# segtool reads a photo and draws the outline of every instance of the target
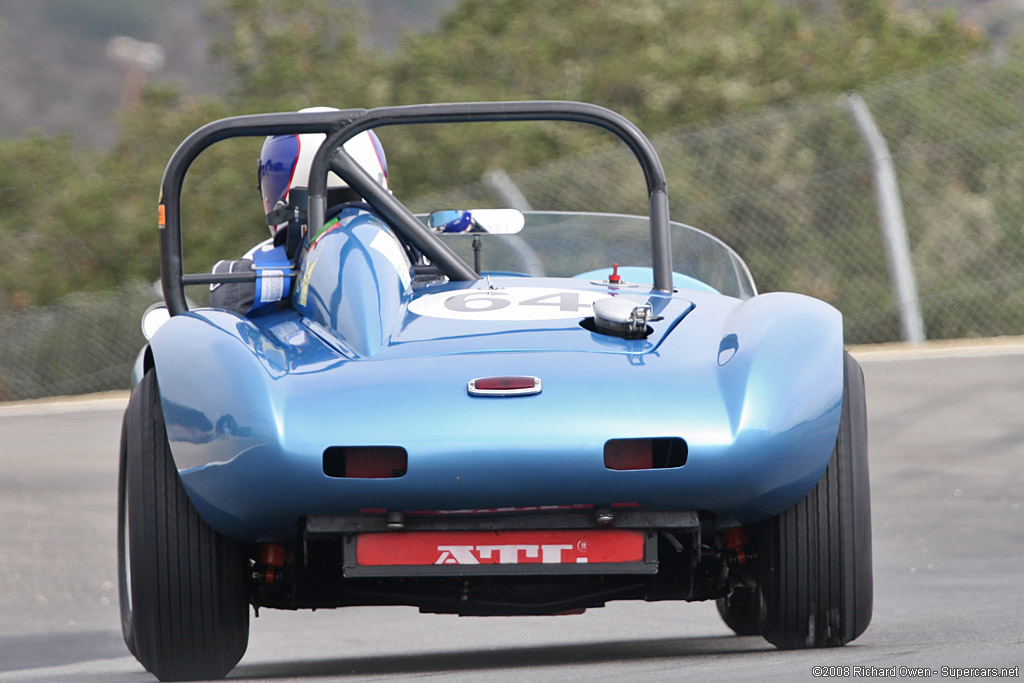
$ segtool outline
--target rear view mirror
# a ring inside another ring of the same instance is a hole
[[[524,227],[525,219],[522,213],[515,209],[474,209],[470,210],[445,210],[432,212],[429,217],[428,222],[429,227],[439,234],[490,234],[509,235],[519,233]]]

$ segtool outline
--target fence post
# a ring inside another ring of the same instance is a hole
[[[507,173],[502,168],[497,168],[487,171],[483,176],[483,181],[497,193],[503,201],[513,208],[523,211],[531,211],[532,207],[519,188]]]
[[[520,211],[532,211],[532,207],[517,185],[503,169],[498,168],[487,171],[482,178],[483,182],[494,190],[503,202]],[[519,256],[523,261],[526,272],[532,276],[541,276],[545,274],[542,262],[534,249],[524,240],[520,236],[512,235],[505,240]]]
[[[925,340],[925,332],[906,232],[906,226],[892,158],[887,143],[874,121],[864,99],[855,91],[844,96],[843,100],[870,152],[872,165],[875,195],[880,218],[884,249],[900,318],[902,340],[919,344]]]

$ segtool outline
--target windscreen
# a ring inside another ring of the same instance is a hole
[[[652,266],[648,217],[613,214],[565,212],[525,212],[525,227],[518,235],[482,235],[481,240],[481,266],[483,271],[521,273],[534,276],[570,277],[593,270],[606,269],[611,272],[613,262],[623,266]],[[718,239],[698,229],[679,223],[671,223],[672,262],[674,271],[703,282],[722,294],[743,299],[753,296],[756,290],[747,267],[734,251]],[[473,263],[473,238],[467,234],[444,237],[446,243],[468,263]]]

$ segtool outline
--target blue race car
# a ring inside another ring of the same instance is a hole
[[[165,316],[140,355],[122,435],[119,504],[119,558],[122,625],[127,646],[147,669],[163,680],[222,677],[247,649],[249,610],[412,604],[423,612],[486,616],[577,613],[616,600],[715,600],[727,625],[740,635],[759,634],[780,648],[839,646],[859,637],[869,623],[873,601],[864,380],[859,366],[844,350],[840,312],[821,301],[791,293],[757,294],[745,264],[729,247],[707,233],[670,221],[664,171],[649,141],[625,118],[596,106],[569,101],[426,105],[241,116],[213,122],[190,135],[171,158],[162,182],[160,229]],[[641,165],[649,199],[649,216],[448,207],[427,216],[413,214],[356,160],[346,141],[384,126],[509,120],[556,120],[597,125],[623,140]],[[324,140],[310,157],[308,183],[270,211],[290,229],[273,257],[254,257],[251,268],[183,275],[180,187],[191,162],[209,145],[229,137],[312,135]],[[251,287],[255,308],[188,308],[185,285]],[[327,209],[332,173],[361,200]]]

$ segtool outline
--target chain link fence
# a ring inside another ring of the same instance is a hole
[[[842,98],[818,98],[701,128],[663,132],[652,138],[667,172],[673,219],[704,229],[732,245],[746,260],[761,291],[798,291],[824,300],[843,311],[848,344],[899,340],[899,315],[885,260],[874,193],[871,154],[860,137]],[[1024,54],[1006,51],[890,80],[860,91],[888,144],[900,189],[926,334],[932,339],[1024,334]],[[57,305],[0,316],[0,401],[124,387],[142,339],[137,322],[141,313],[155,298],[149,284],[132,284],[110,293],[75,296]],[[511,179],[534,209],[633,212],[644,211],[642,179],[631,158],[619,145],[512,174]],[[413,210],[507,205],[493,183],[481,182],[408,201]]]
[[[732,245],[747,262],[761,291],[795,291],[823,299],[843,311],[849,344],[899,340],[899,314],[885,258],[874,191],[871,152],[860,137],[843,98],[819,98],[702,128],[664,132],[651,138],[667,171],[672,218],[704,229]],[[938,69],[908,74],[860,92],[887,141],[900,190],[926,334],[932,339],[1024,334],[1024,54],[1002,51]],[[639,175],[627,153],[609,149],[510,175],[515,184],[534,208],[637,212],[637,189],[629,184]],[[419,199],[417,209],[503,203],[493,185],[482,183]]]
[[[149,305],[159,298],[151,283],[133,281],[115,290],[98,293],[84,293],[71,296],[52,306],[29,308],[18,312],[0,315],[0,401],[29,399],[127,388],[132,365],[145,341],[140,328],[141,315]]]

